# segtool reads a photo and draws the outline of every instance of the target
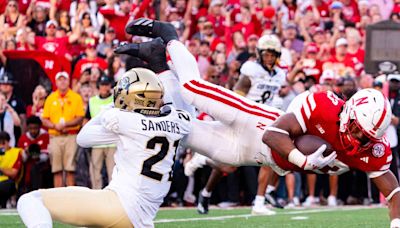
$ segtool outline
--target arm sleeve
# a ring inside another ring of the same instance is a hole
[[[101,125],[100,120],[100,115],[97,115],[97,116],[91,119],[81,130],[77,136],[77,143],[82,147],[88,148],[94,146],[98,145],[113,144],[117,143],[119,139],[118,135],[115,133],[111,131],[106,129]]]

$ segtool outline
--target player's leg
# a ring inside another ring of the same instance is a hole
[[[288,204],[284,207],[287,208],[293,208],[295,207],[294,200],[295,182],[295,177],[293,173],[290,173],[285,176],[285,180],[288,196]]]
[[[337,201],[338,183],[338,176],[336,175],[332,175],[330,176],[329,177],[329,188],[330,192],[328,198],[328,206],[333,206],[331,207],[337,206]]]
[[[205,187],[200,191],[199,196],[199,200],[197,208],[199,213],[202,214],[207,214],[208,212],[208,208],[209,200],[213,191],[224,175],[224,173],[231,173],[236,171],[238,167],[223,165],[221,164],[217,166],[219,167],[213,168]]]
[[[126,44],[122,45],[115,49],[114,53],[121,54],[127,54],[132,56],[137,57],[147,62],[149,68],[159,75],[159,77],[163,84],[165,90],[164,99],[163,99],[165,103],[171,103],[175,108],[185,110],[189,112],[195,118],[195,110],[193,106],[189,105],[183,101],[182,96],[180,92],[180,84],[176,75],[176,73],[170,70],[166,58],[166,48],[160,37],[151,41],[137,44]]]
[[[309,192],[309,194],[305,201],[304,200],[303,206],[308,207],[309,207],[313,205],[317,202],[317,199],[315,197],[315,188],[317,176],[316,174],[307,174],[307,184]]]
[[[268,111],[259,104],[250,101],[238,95],[231,91],[219,86],[212,84],[200,79],[200,75],[196,61],[194,57],[179,40],[176,32],[174,28],[171,24],[142,18],[131,21],[126,27],[126,31],[130,34],[135,35],[142,35],[150,37],[161,37],[167,45],[167,49],[179,78],[179,81],[183,87],[182,92],[182,96],[187,103],[194,106],[212,116],[217,120],[229,125],[234,121],[238,121],[236,118],[239,112],[245,112],[269,118],[272,116],[278,117],[280,115],[273,111]]]
[[[227,89],[200,79],[200,75],[195,58],[193,56],[182,43],[176,40],[172,40],[167,44],[167,49],[173,63],[182,86],[182,95],[184,100],[189,104],[193,105],[200,110],[203,111],[212,116],[217,120],[229,125],[230,125],[235,121],[245,121],[238,118],[241,113],[245,112],[252,115],[263,116],[269,118],[276,118],[281,114],[278,112],[269,110],[261,105],[251,101]]]
[[[229,165],[236,166],[241,166],[240,155],[237,151],[237,145],[238,141],[234,134],[234,129],[225,125],[218,121],[200,121],[196,119],[192,121],[192,125],[190,134],[182,141],[184,145],[190,148],[197,153],[206,156],[207,158],[202,157],[202,165],[208,164],[212,161]]]
[[[271,168],[270,167],[262,166],[259,171],[258,178],[258,184],[257,193],[256,197],[254,201],[254,205],[252,208],[252,214],[257,215],[273,215],[277,213],[269,209],[265,206],[265,193],[269,178],[271,172],[273,172]]]
[[[18,202],[17,209],[24,223],[28,227],[39,227],[39,225],[44,224],[44,227],[51,227],[53,219],[60,222],[76,226],[118,227],[133,227],[120,202],[115,192],[108,190],[91,190],[87,188],[79,187],[68,187],[64,188],[58,188],[34,191],[23,195]]]

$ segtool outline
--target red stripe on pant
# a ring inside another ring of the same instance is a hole
[[[247,103],[241,99],[220,89],[210,86],[194,80],[193,80],[189,82],[193,83],[192,84],[201,88],[202,88],[216,92],[222,95],[223,96],[228,97],[235,100],[239,102],[245,106],[251,109],[253,109],[267,113],[276,117],[276,118],[280,116],[280,114],[276,112],[269,111],[261,108],[259,106],[253,105]]]
[[[268,114],[263,114],[243,107],[233,102],[226,99],[227,98],[220,97],[210,93],[199,90],[187,83],[185,83],[184,86],[185,88],[194,93],[207,97],[225,104],[245,112],[253,115],[262,117],[275,121],[276,119],[276,117],[267,115]]]

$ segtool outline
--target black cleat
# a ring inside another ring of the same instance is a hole
[[[265,200],[274,207],[277,208],[283,209],[284,208],[283,205],[278,202],[275,191],[271,191],[273,192],[267,193],[265,195]]]
[[[140,58],[148,63],[148,67],[156,73],[160,73],[161,72],[169,69],[167,64],[166,55],[166,51],[164,43],[161,38],[157,38],[150,41],[137,44],[138,43],[126,43],[119,46],[114,50],[114,53],[119,54],[125,54],[136,57]]]
[[[150,37],[152,38],[161,37],[164,41],[166,44],[171,40],[179,40],[178,35],[173,25],[169,23],[157,21],[158,20],[153,20],[145,18],[141,18],[134,20],[126,25],[125,30],[128,34],[142,36]]]
[[[199,195],[197,207],[197,210],[199,214],[208,214],[209,199],[211,198],[202,196],[201,192],[200,191]]]

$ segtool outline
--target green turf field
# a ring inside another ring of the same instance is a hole
[[[389,220],[386,208],[366,207],[346,207],[342,208],[319,208],[305,209],[277,210],[277,215],[271,216],[250,216],[250,208],[239,208],[223,210],[224,209],[211,209],[209,216],[198,215],[195,209],[161,209],[158,214],[155,223],[156,227],[180,227],[184,228],[197,227],[207,228],[212,227],[230,228],[237,227],[294,227],[298,228],[303,227],[313,227],[352,228],[359,227],[368,228],[389,227]],[[23,227],[22,223],[15,211],[0,211],[0,227]],[[54,227],[69,227],[57,223]]]

